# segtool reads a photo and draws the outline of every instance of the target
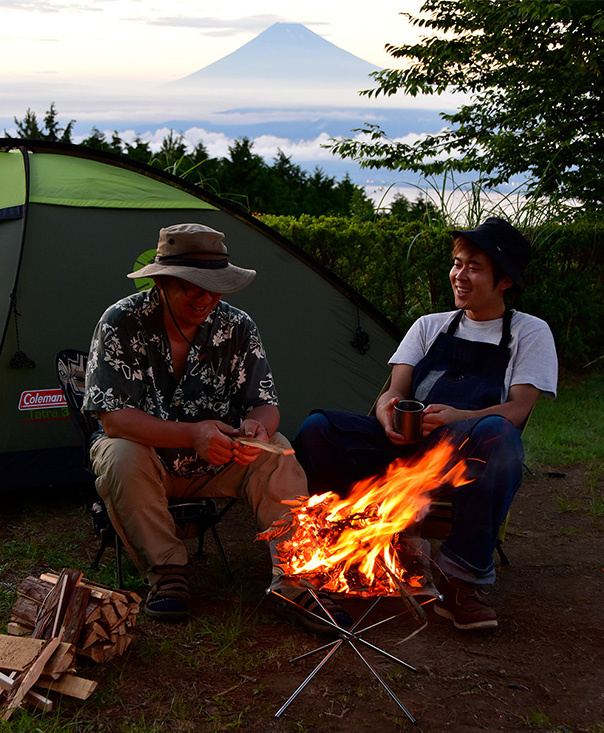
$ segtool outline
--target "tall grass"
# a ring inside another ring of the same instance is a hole
[[[550,195],[540,197],[538,187],[533,195],[527,197],[525,184],[521,184],[506,193],[495,189],[488,189],[479,181],[457,183],[452,172],[446,172],[440,180],[429,176],[418,184],[410,184],[427,203],[426,214],[431,229],[441,226],[448,230],[455,228],[474,228],[488,217],[499,217],[504,218],[521,230],[534,232],[538,236],[543,236],[556,225],[569,219],[577,210],[576,203]]]

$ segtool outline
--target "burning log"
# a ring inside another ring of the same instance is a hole
[[[454,447],[444,441],[418,460],[398,459],[389,466],[384,474],[361,481],[353,486],[348,497],[343,499],[331,492],[290,502],[292,520],[279,522],[257,537],[269,541],[288,534],[276,547],[282,570],[286,575],[303,577],[322,590],[364,596],[400,594],[402,582],[411,592],[421,590],[427,580],[418,562],[414,568],[409,562],[413,531],[428,509],[433,492],[444,484],[461,485],[468,482],[465,463],[456,460]]]

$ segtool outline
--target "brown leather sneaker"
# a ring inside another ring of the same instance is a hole
[[[451,620],[456,628],[464,630],[471,630],[496,628],[498,624],[495,611],[487,603],[486,594],[480,585],[469,583],[453,577],[438,581],[438,588],[443,597],[443,601],[436,601],[434,608],[435,613]]]

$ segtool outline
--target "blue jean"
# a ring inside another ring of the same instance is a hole
[[[344,497],[351,484],[363,478],[382,473],[387,465],[397,458],[417,458],[443,440],[451,441],[458,449],[454,460],[465,459],[470,482],[461,486],[445,486],[437,498],[452,500],[453,520],[451,533],[443,543],[436,564],[448,574],[478,584],[489,584],[495,580],[493,554],[500,526],[522,481],[524,453],[519,430],[508,420],[500,416],[491,416],[460,421],[437,429],[416,444],[397,447],[390,442],[376,418],[335,411],[316,411],[305,420],[294,441],[297,457],[307,475],[311,495],[332,490]]]

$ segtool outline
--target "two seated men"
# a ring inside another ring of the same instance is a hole
[[[541,319],[505,308],[505,292],[519,286],[531,250],[527,240],[505,220],[490,218],[473,231],[455,232],[454,259],[450,277],[457,311],[421,317],[408,332],[390,362],[393,366],[391,388],[380,398],[375,418],[333,411],[316,411],[305,421],[295,439],[296,457],[265,451],[238,441],[243,436],[290,446],[278,432],[279,412],[272,374],[256,326],[248,315],[221,300],[222,295],[239,291],[251,282],[256,272],[230,264],[223,234],[200,224],[179,224],[161,230],[155,261],[128,277],[153,277],[155,287],[120,300],[103,314],[92,337],[84,409],[100,418],[102,428],[90,450],[98,488],[115,527],[150,589],[144,611],[154,619],[179,620],[190,612],[186,548],[178,536],[167,505],[170,498],[237,496],[248,501],[261,531],[290,514],[284,502],[311,493],[334,491],[344,496],[357,480],[383,471],[394,459],[413,457],[445,439],[456,442],[471,468],[471,483],[449,489],[454,506],[453,529],[435,561],[442,572],[436,611],[464,630],[497,626],[496,614],[486,603],[480,590],[495,579],[492,557],[497,533],[521,481],[523,453],[519,434],[540,392],[555,396],[557,372],[555,347],[550,330]],[[394,404],[412,396],[425,403],[422,440],[410,446],[393,429]],[[322,613],[310,593],[281,575],[272,547],[273,579],[270,587],[305,608]],[[323,592],[319,598],[339,625],[349,626],[352,619]],[[286,602],[283,611],[296,607]]]

